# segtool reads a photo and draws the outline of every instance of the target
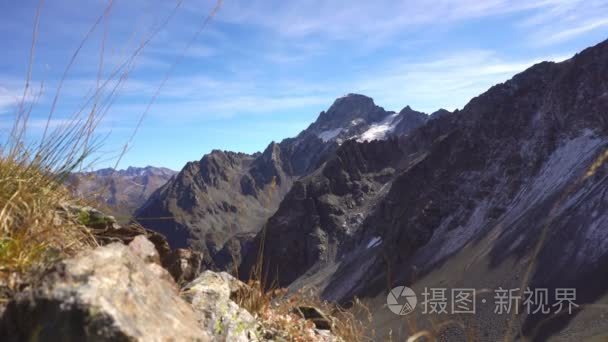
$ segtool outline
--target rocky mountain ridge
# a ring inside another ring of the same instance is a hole
[[[408,109],[399,114],[388,112],[375,104],[371,98],[356,94],[350,94],[336,100],[328,110],[321,113],[316,121],[295,137],[286,139],[279,143],[271,142],[264,152],[252,155],[216,150],[205,156],[198,162],[189,162],[176,177],[154,193],[144,205],[137,210],[136,216],[140,223],[149,228],[165,234],[173,247],[189,247],[203,251],[207,265],[223,269],[233,260],[222,256],[228,252],[239,253],[229,246],[236,247],[231,239],[242,240],[243,236],[257,233],[276,210],[295,180],[313,171],[326,160],[344,143],[357,138],[389,118],[398,117],[398,123],[407,114],[415,113],[419,115],[411,120],[410,127],[423,124],[425,115]],[[383,134],[380,139],[391,134]]]
[[[422,292],[421,286],[440,286],[483,288],[576,288],[582,305],[604,301],[608,282],[600,275],[608,265],[606,241],[608,221],[606,195],[606,153],[608,146],[608,42],[604,42],[560,63],[540,63],[473,99],[460,111],[433,119],[399,140],[400,151],[396,171],[387,183],[386,192],[360,205],[361,223],[352,225],[355,229],[350,238],[336,238],[336,223],[348,220],[348,202],[320,211],[327,199],[336,195],[336,191],[305,191],[295,185],[285,199],[299,198],[303,204],[285,202],[256,238],[263,245],[266,270],[277,277],[282,284],[294,287],[313,286],[323,289],[325,298],[344,302],[355,296],[382,297],[387,289],[405,284]],[[538,324],[548,318],[538,314],[524,316],[519,322],[475,317],[473,323],[492,333],[488,340],[501,339],[503,332],[514,330],[541,340],[566,327],[577,315],[555,318],[539,333]],[[342,179],[357,179],[359,171],[345,166]],[[308,189],[326,188],[327,180],[312,178]],[[342,197],[347,198],[358,192],[354,186]],[[252,255],[243,260],[253,260],[259,257]],[[354,166],[362,162],[348,161]]]

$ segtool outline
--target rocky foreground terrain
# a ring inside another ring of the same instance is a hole
[[[397,285],[408,285],[420,294],[426,287],[471,288],[490,293],[498,288],[508,289],[545,288],[552,293],[559,288],[576,288],[578,308],[570,315],[525,314],[496,316],[491,305],[480,307],[477,315],[416,315],[417,327],[434,327],[436,322],[461,322],[450,327],[450,340],[459,340],[473,333],[479,340],[492,341],[507,338],[543,340],[592,339],[608,332],[606,321],[608,252],[607,152],[608,148],[608,42],[600,43],[560,63],[542,62],[472,99],[464,108],[453,113],[441,110],[429,116],[406,107],[398,113],[385,111],[366,96],[350,94],[338,100],[299,136],[271,143],[263,153],[248,155],[217,150],[190,164],[158,191],[137,211],[143,225],[165,235],[174,248],[189,247],[202,253],[205,267],[221,270],[238,268],[244,280],[261,261],[264,276],[292,289],[316,286],[326,299],[345,303],[356,296],[367,298],[384,335],[402,339],[412,333],[411,326],[386,309],[386,291]],[[550,295],[548,305],[556,304],[557,297]],[[154,221],[155,215],[171,219]]]
[[[10,288],[14,291],[0,302],[0,335],[3,341],[225,341],[344,341],[331,330],[337,329],[332,318],[316,307],[300,306],[292,300],[284,301],[277,297],[275,303],[264,302],[262,293],[224,272],[200,271],[200,253],[186,250],[171,250],[166,240],[160,235],[136,226],[119,226],[112,217],[88,207],[67,206],[65,213],[82,217],[83,212],[92,219],[86,224],[101,246],[84,250],[73,257],[61,260],[37,272],[30,272],[28,280],[14,287],[0,280],[0,289],[3,293]]]

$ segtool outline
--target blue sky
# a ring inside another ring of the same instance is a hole
[[[28,135],[33,141],[40,137],[67,65],[88,30],[102,17],[80,50],[61,87],[50,126],[59,126],[94,95],[99,83],[107,85],[99,94],[112,94],[109,90],[118,84],[113,97],[106,97],[108,109],[96,132],[105,140],[96,167],[113,165],[117,154],[129,139],[147,105],[167,75],[168,79],[142,123],[119,167],[154,165],[180,169],[186,161],[199,159],[214,148],[246,152],[262,151],[268,143],[295,135],[310,123],[338,97],[351,92],[366,94],[386,109],[397,111],[407,105],[429,113],[439,108],[462,108],[471,98],[541,60],[564,60],[580,50],[608,38],[608,0],[497,0],[373,1],[361,0],[225,1],[211,22],[197,35],[205,18],[215,5],[214,1],[183,0],[165,27],[161,25],[179,2],[175,0],[115,0],[107,12],[108,0],[46,0],[42,7],[30,87],[24,102],[34,105]],[[0,133],[4,137],[23,93],[33,26],[38,0],[0,2],[0,37],[4,48],[0,56]],[[148,37],[157,32],[137,57],[125,78],[110,77]]]

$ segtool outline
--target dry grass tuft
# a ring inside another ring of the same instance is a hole
[[[356,298],[347,310],[336,304],[321,300],[314,290],[305,291],[301,290],[291,294],[285,289],[265,289],[259,281],[249,281],[247,287],[238,293],[235,299],[237,304],[259,318],[265,332],[275,339],[294,341],[318,341],[323,339],[315,329],[315,322],[304,318],[298,313],[298,308],[313,308],[324,315],[324,319],[330,324],[332,334],[342,341],[351,341],[355,342],[374,341],[375,332],[371,327],[372,318],[370,312],[364,304]]]
[[[276,281],[269,282],[263,270],[264,236],[259,248],[257,261],[252,270],[246,286],[240,289],[233,300],[240,306],[258,318],[262,326],[265,337],[274,340],[296,341],[301,342],[326,341],[328,337],[320,335],[315,322],[302,316],[302,308],[313,308],[323,316],[321,320],[328,324],[332,334],[339,341],[357,342],[374,341],[375,331],[372,327],[372,314],[363,303],[355,298],[348,309],[321,299],[317,291],[313,288],[306,290],[302,289],[291,294],[286,288],[278,288]],[[235,277],[240,273],[235,269]],[[262,232],[263,237],[266,233],[265,228]]]
[[[298,313],[298,308],[313,308],[324,315],[330,326],[332,334],[340,340],[357,342],[362,341],[374,341],[375,332],[371,327],[372,318],[369,310],[356,298],[348,310],[336,304],[321,300],[314,290],[290,293],[285,289],[266,289],[259,280],[248,281],[248,286],[239,292],[235,299],[236,303],[247,310],[259,319],[263,327],[265,334],[274,339],[283,340],[308,342],[324,340],[315,329],[315,322],[304,318]]]
[[[11,283],[19,284],[8,279],[12,277],[23,278],[30,271],[41,268],[60,257],[71,255],[84,248],[95,245],[95,241],[88,232],[86,228],[76,220],[72,219],[61,208],[72,200],[66,189],[61,186],[54,174],[45,171],[30,161],[3,156],[0,161],[0,282],[10,287]]]
[[[62,184],[66,175],[81,166],[84,161],[99,145],[93,137],[93,133],[102,115],[95,109],[85,113],[81,112],[75,114],[62,125],[52,128],[51,124],[54,110],[60,93],[60,85],[56,92],[53,104],[48,114],[44,132],[41,139],[35,141],[28,137],[29,122],[36,96],[30,92],[30,86],[34,53],[38,35],[38,25],[42,6],[45,1],[40,1],[37,8],[32,37],[28,69],[25,80],[24,91],[16,112],[12,127],[5,142],[0,147],[0,298],[8,296],[36,274],[36,270],[43,269],[57,259],[74,254],[78,251],[97,244],[95,240],[84,226],[69,214],[66,206],[76,202]],[[65,69],[64,78],[71,66],[72,60]],[[89,38],[89,32],[83,39],[81,45]],[[73,59],[78,55],[79,49],[74,54]],[[91,29],[98,25],[100,18]],[[108,9],[113,5],[110,1]]]

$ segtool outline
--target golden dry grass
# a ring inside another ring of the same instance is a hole
[[[95,241],[88,232],[85,227],[76,220],[70,219],[68,215],[61,215],[61,207],[72,201],[69,194],[55,179],[52,175],[44,172],[34,165],[20,163],[15,160],[5,158],[0,160],[0,239],[0,280],[8,278],[11,273],[20,276],[29,270],[42,266],[56,258],[71,254],[89,246],[95,245]]]
[[[331,326],[331,330],[334,335],[344,341],[365,342],[375,340],[375,332],[371,325],[372,319],[371,313],[363,303],[356,298],[347,309],[336,304],[322,300],[315,290],[301,290],[290,294],[287,289],[279,288],[268,289],[258,280],[250,280],[246,286],[238,292],[235,300],[238,305],[258,317],[264,329],[279,334],[278,339],[282,338],[291,341],[300,341],[307,342],[318,341],[319,337],[315,332],[315,322],[303,318],[297,312],[297,308],[308,307],[314,308],[325,315]]]
[[[38,25],[42,6],[44,2],[40,1],[36,11],[31,43],[30,54],[23,94],[16,111],[12,128],[5,142],[0,147],[0,286],[4,292],[14,290],[35,270],[43,267],[52,261],[85,248],[97,244],[84,226],[60,209],[66,205],[75,201],[61,183],[66,174],[81,166],[83,162],[98,146],[92,135],[99,121],[99,115],[94,109],[86,114],[77,113],[65,124],[55,128],[51,127],[52,117],[61,90],[58,86],[41,139],[37,142],[27,138],[30,117],[35,103],[30,88],[34,52],[38,36]],[[72,64],[71,60],[65,71],[64,78]],[[89,33],[82,40],[88,39]],[[77,49],[73,58],[79,53]],[[97,26],[99,19],[92,28]]]
[[[277,282],[269,279],[268,274],[264,270],[264,245],[266,230],[264,226],[261,235],[261,241],[256,262],[251,271],[247,285],[239,290],[234,299],[237,304],[258,318],[264,329],[278,335],[273,339],[306,342],[319,341],[320,337],[315,332],[315,325],[313,321],[305,319],[298,313],[298,308],[305,307],[314,308],[323,314],[330,323],[332,334],[343,341],[362,342],[375,341],[375,331],[372,326],[372,314],[364,304],[356,298],[350,304],[348,309],[321,299],[317,289],[311,288],[291,293],[286,288],[279,288]],[[238,278],[237,260],[233,256],[235,269],[233,270],[234,276]]]

